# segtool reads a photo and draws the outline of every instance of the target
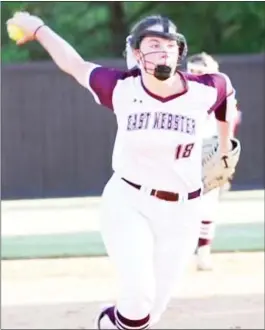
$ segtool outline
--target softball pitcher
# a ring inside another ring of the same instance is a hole
[[[105,67],[86,61],[63,39],[51,29],[39,18],[26,13],[17,13],[6,23],[18,26],[25,35],[17,44],[23,44],[35,39],[43,46],[60,69],[73,77],[92,94],[96,102],[114,112],[118,126],[112,161],[114,173],[106,185],[102,197],[102,210],[101,225],[102,235],[108,254],[116,269],[119,288],[119,294],[113,305],[102,310],[96,320],[96,328],[101,329],[147,329],[160,319],[168,304],[175,284],[179,286],[186,267],[196,248],[200,231],[201,220],[202,172],[202,147],[204,127],[209,114],[213,113],[219,129],[220,137],[220,164],[224,170],[231,167],[229,154],[231,117],[234,110],[234,92],[229,78],[223,74],[212,74],[196,76],[180,72],[177,67],[186,58],[187,46],[184,36],[179,33],[175,24],[166,17],[150,16],[143,19],[134,26],[130,34],[129,46],[139,66],[136,70],[124,71]]]

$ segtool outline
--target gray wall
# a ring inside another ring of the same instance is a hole
[[[79,85],[70,77],[60,72],[53,63],[33,63],[21,65],[3,65],[1,74],[2,110],[1,123],[2,135],[2,199],[55,197],[91,195],[100,194],[104,185],[111,174],[111,157],[116,128],[115,116],[108,110],[95,104],[89,92]],[[238,134],[243,146],[242,155],[234,183],[235,188],[262,186],[264,181],[263,147],[263,134],[264,92],[265,88],[264,77],[265,62],[263,54],[262,55],[216,57],[220,60],[222,71],[228,73],[236,88],[238,98],[243,115],[243,121]],[[97,61],[98,63],[115,67],[123,67],[124,60]]]

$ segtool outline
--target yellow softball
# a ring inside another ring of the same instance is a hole
[[[8,24],[7,27],[7,31],[10,39],[15,40],[13,41],[18,41],[22,39],[25,35],[23,31],[17,26],[12,24]]]

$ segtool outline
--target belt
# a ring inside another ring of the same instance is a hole
[[[150,195],[151,195],[163,200],[175,202],[180,200],[181,196],[179,193],[175,193],[166,191],[163,191],[152,189],[150,193]],[[201,189],[198,189],[198,190],[188,193],[187,199],[189,200],[194,199],[200,196],[201,194]],[[141,185],[139,185],[127,180],[124,178],[121,179],[124,181],[135,188],[139,190],[141,189]]]

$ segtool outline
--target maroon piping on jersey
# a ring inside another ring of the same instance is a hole
[[[226,80],[222,75],[216,74],[195,75],[179,72],[178,73],[181,77],[184,83],[184,90],[180,93],[175,94],[164,98],[157,95],[151,92],[146,88],[141,79],[142,86],[146,93],[152,97],[162,102],[168,102],[184,94],[188,91],[188,81],[192,81],[216,88],[217,90],[217,100],[209,110],[208,108],[208,113],[215,112],[215,115],[218,120],[225,121],[227,101],[226,88]],[[112,98],[114,89],[119,79],[120,81],[130,77],[136,77],[141,75],[141,71],[137,68],[129,71],[123,71],[101,67],[97,67],[91,72],[89,83],[92,89],[98,97],[101,104],[112,110],[113,110]]]
[[[153,93],[146,88],[142,80],[141,78],[141,83],[143,88],[145,92],[153,98],[164,103],[170,101],[187,93],[188,89],[188,85],[187,81],[184,76],[183,73],[178,71],[177,73],[179,74],[184,85],[184,88],[182,92],[171,95],[167,97],[162,97]]]
[[[130,77],[136,77],[140,75],[140,69],[135,69],[128,71],[123,71],[115,69],[112,69],[104,67],[96,67],[92,72],[90,76],[89,84],[92,89],[98,97],[101,104],[112,110],[113,110],[113,106],[112,99],[114,89],[116,85],[119,80],[123,80]]]
[[[195,75],[186,73],[184,74],[187,80],[192,81],[206,85],[217,89],[217,97],[216,101],[213,105],[208,111],[209,114],[214,111],[215,112],[215,116],[218,120],[223,121],[225,121],[226,117],[227,101],[227,97],[233,93],[227,95],[227,86],[225,78],[222,75],[218,74],[213,74]]]

